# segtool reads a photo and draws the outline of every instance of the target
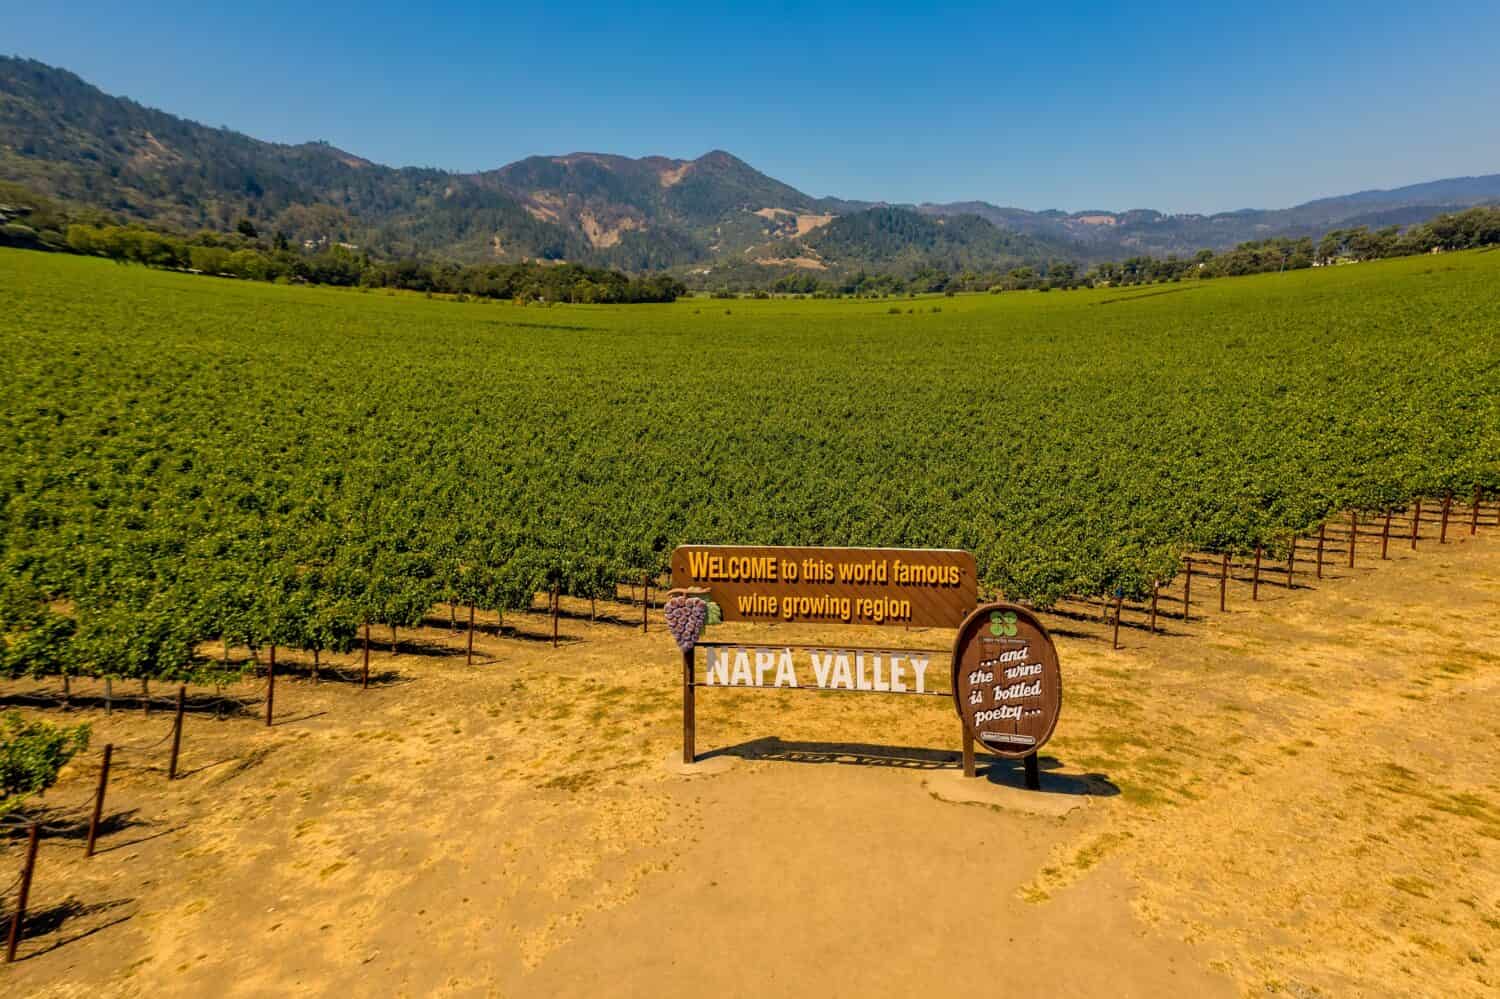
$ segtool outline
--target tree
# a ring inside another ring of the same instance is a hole
[[[259,237],[259,232],[253,223],[247,218],[241,218],[236,225],[236,231],[242,235],[250,239],[255,239]]]
[[[87,255],[99,252],[97,244],[97,231],[91,226],[75,224],[67,227],[66,238],[68,247],[75,253]]]
[[[1317,259],[1325,265],[1330,263],[1339,256],[1343,248],[1344,242],[1344,233],[1340,230],[1330,230],[1318,243],[1316,253]]]
[[[231,254],[227,249],[215,246],[193,246],[188,248],[189,258],[189,265],[192,269],[209,274],[217,274],[226,270],[227,262]]]

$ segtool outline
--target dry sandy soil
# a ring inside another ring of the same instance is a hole
[[[602,607],[622,620],[590,623],[586,604],[565,603],[562,649],[551,649],[541,613],[516,619],[520,632],[493,638],[493,618],[475,642],[483,665],[464,667],[463,638],[440,621],[376,652],[373,688],[299,677],[277,683],[278,724],[266,729],[252,712],[218,721],[206,705],[188,716],[181,780],[165,782],[165,746],[120,754],[99,855],[85,861],[76,832],[44,838],[32,902],[36,923],[0,980],[7,995],[897,995],[992,991],[1081,995],[1496,996],[1500,983],[1500,530],[1441,546],[1428,542],[1296,591],[1231,584],[1229,610],[1155,636],[1127,627],[1117,652],[1096,619],[1053,615],[1066,685],[1062,722],[1043,755],[1043,792],[1025,792],[1011,764],[967,783],[955,774],[958,727],[950,704],[941,700],[711,689],[699,693],[699,748],[709,759],[688,774],[668,764],[680,740],[680,660],[656,617],[649,635],[625,622],[638,608]],[[109,718],[94,704],[70,712],[95,724],[94,746],[44,799],[55,828],[86,811],[103,743],[155,743],[171,719],[117,706]],[[711,636],[945,647],[952,635],[875,629],[828,634],[724,625]],[[41,689],[21,682],[0,689],[15,704]],[[264,684],[247,680],[235,694],[258,699]]]

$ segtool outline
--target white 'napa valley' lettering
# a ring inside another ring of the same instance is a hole
[[[755,662],[752,670],[749,652],[744,649],[723,649],[709,646],[705,674],[705,684],[727,686],[782,686],[795,687],[799,685],[790,650],[755,650]],[[775,680],[770,684],[765,683],[765,674],[774,666]]]
[[[903,693],[926,693],[925,675],[930,663],[930,656],[893,652],[868,652],[853,650],[809,651],[809,657],[816,688]],[[741,648],[706,647],[705,686],[802,687],[792,650],[761,647]],[[768,682],[767,674],[774,669],[774,680]]]

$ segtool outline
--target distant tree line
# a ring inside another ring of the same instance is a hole
[[[1394,225],[1371,231],[1365,226],[1332,230],[1316,242],[1311,238],[1276,238],[1242,243],[1220,254],[1204,249],[1188,259],[1172,256],[1162,259],[1139,257],[1095,266],[1087,276],[1090,283],[1136,284],[1272,272],[1495,245],[1500,244],[1500,207],[1481,206],[1442,215],[1404,229]]]
[[[595,304],[670,302],[686,293],[686,286],[673,275],[659,274],[632,278],[620,272],[564,263],[547,265],[533,263],[464,265],[447,262],[427,263],[407,260],[369,264],[361,273],[360,284],[372,287],[384,287],[502,299]]]
[[[295,247],[279,232],[267,241],[248,219],[241,219],[232,232],[205,230],[187,238],[133,225],[72,221],[52,203],[12,184],[0,186],[0,245],[74,253],[161,268],[262,281],[373,288],[396,288],[422,292],[524,301],[586,303],[671,302],[687,291],[681,281],[665,273],[635,279],[621,272],[566,264],[521,263],[465,265],[442,261],[376,260],[352,246],[339,244]]]
[[[563,263],[463,264],[415,259],[383,260],[343,243],[292,244],[280,232],[267,239],[249,219],[240,219],[229,232],[207,230],[185,237],[136,226],[120,226],[96,212],[70,213],[19,185],[0,183],[0,244],[92,255],[153,266],[254,280],[384,288],[508,300],[587,303],[671,302],[688,291],[681,279],[664,273],[635,277],[620,272]],[[1500,244],[1500,206],[1483,206],[1441,215],[1409,227],[1335,229],[1318,239],[1281,237],[1242,243],[1227,251],[1202,250],[1191,256],[1140,256],[1083,269],[1071,260],[1057,259],[982,269],[971,264],[954,273],[930,263],[913,263],[904,271],[881,269],[833,273],[802,270],[766,280],[752,266],[734,271],[714,292],[725,297],[745,293],[874,298],[930,293],[995,292],[1145,284],[1254,274]]]
[[[1023,265],[1009,269],[965,270],[953,275],[935,267],[923,266],[905,274],[882,271],[859,270],[842,276],[820,276],[806,272],[786,275],[774,280],[767,290],[777,294],[805,295],[815,297],[871,297],[998,290],[1020,290],[1047,287],[1075,287],[1083,284],[1076,264],[1066,260],[1055,260],[1034,265]]]
[[[1061,260],[1014,267],[1002,272],[966,270],[955,275],[927,267],[905,274],[857,272],[839,277],[802,272],[779,276],[768,285],[771,293],[831,297],[875,297],[936,292],[1041,290],[1140,284],[1246,275],[1428,253],[1500,245],[1500,206],[1482,206],[1442,215],[1405,229],[1395,226],[1372,230],[1366,227],[1332,230],[1321,238],[1275,238],[1241,243],[1232,249],[1218,253],[1206,249],[1186,258],[1170,255],[1165,258],[1141,256],[1096,265],[1085,271],[1071,261]]]

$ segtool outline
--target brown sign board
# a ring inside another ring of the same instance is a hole
[[[671,562],[673,588],[702,587],[719,607],[723,620],[816,624],[869,625],[902,625],[916,627],[958,627],[977,603],[976,565],[972,554],[960,550],[686,545],[674,550]]]
[[[991,603],[979,607],[962,623],[954,647],[952,685],[955,706],[967,732],[982,748],[1002,757],[1018,758],[1033,754],[1050,738],[1059,717],[1062,696],[1060,668],[1053,640],[1038,619],[1024,608],[1004,603]]]

